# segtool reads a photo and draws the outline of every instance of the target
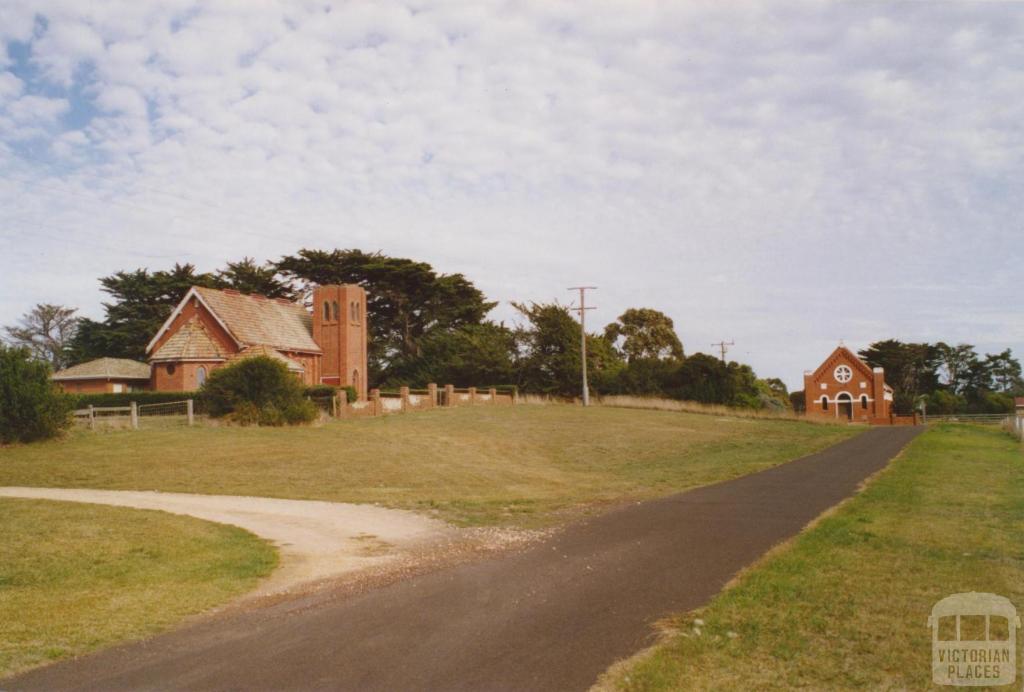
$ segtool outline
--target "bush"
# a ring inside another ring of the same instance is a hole
[[[70,424],[71,401],[50,379],[51,371],[47,364],[32,360],[29,351],[23,348],[8,348],[0,344],[0,443],[28,442],[55,437]]]
[[[241,360],[212,372],[199,393],[209,414],[214,417],[228,416],[242,424],[277,425],[302,423],[314,420],[318,413],[316,407],[305,399],[305,388],[288,370],[283,363],[265,356],[259,356]]]

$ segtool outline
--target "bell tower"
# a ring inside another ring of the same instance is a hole
[[[361,286],[350,284],[317,286],[313,293],[313,338],[322,350],[320,373],[320,383],[338,386],[354,386],[359,399],[365,399],[367,394],[367,337],[366,292]]]

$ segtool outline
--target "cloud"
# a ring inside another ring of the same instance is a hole
[[[663,309],[675,319],[690,352],[724,337],[738,340],[736,355],[792,383],[834,342],[963,332],[969,314],[984,315],[1017,280],[1024,79],[1020,15],[1008,4],[822,3],[477,3],[471,4],[119,3],[92,6],[54,1],[33,15],[4,10],[0,41],[29,41],[29,58],[0,77],[0,141],[10,154],[0,166],[0,206],[21,220],[0,238],[24,253],[87,252],[89,260],[55,270],[36,263],[0,264],[20,287],[0,301],[0,322],[8,323],[36,299],[32,287],[55,278],[68,292],[51,298],[97,311],[96,275],[136,265],[162,266],[180,257],[210,268],[242,254],[273,258],[303,246],[358,246],[422,258],[447,271],[462,271],[500,300],[569,299],[563,288],[581,281],[601,284],[597,324],[639,304]],[[1022,317],[1008,314],[1002,321],[985,318],[985,338],[1021,349]],[[958,295],[949,313],[920,308]]]

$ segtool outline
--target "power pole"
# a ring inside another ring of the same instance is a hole
[[[726,359],[725,357],[729,346],[735,345],[734,341],[725,342],[724,340],[710,344],[719,348],[722,362],[725,363]]]
[[[582,376],[582,403],[584,407],[589,406],[589,391],[587,375],[587,358],[586,343],[585,316],[586,310],[592,310],[596,308],[585,306],[585,290],[596,290],[597,287],[589,286],[570,287],[568,290],[578,290],[580,296],[579,307],[572,309],[578,312],[580,316],[581,332]]]

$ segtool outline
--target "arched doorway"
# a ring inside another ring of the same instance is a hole
[[[848,420],[852,420],[853,401],[851,396],[847,393],[844,392],[839,394],[836,400],[837,406],[837,414],[840,418],[844,418]]]

